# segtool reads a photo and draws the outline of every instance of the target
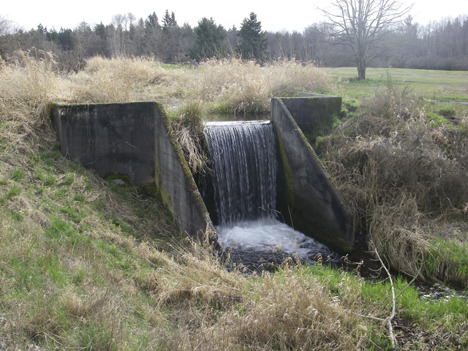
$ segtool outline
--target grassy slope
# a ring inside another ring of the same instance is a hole
[[[119,101],[153,98],[160,94],[167,105],[179,105],[178,99],[212,97],[202,103],[208,107],[225,105],[238,110],[247,106],[261,106],[268,97],[260,94],[258,100],[248,101],[245,97],[228,104],[224,94],[218,101],[220,84],[213,84],[215,91],[180,90],[184,84],[193,84],[187,76],[202,76],[202,72],[165,71],[157,63],[122,60],[109,61],[97,59],[90,62],[86,71],[74,76],[55,75],[49,60],[35,61],[23,56],[21,62],[0,67],[1,81],[7,83],[0,86],[0,306],[0,346],[4,349],[81,349],[86,350],[247,349],[264,350],[313,349],[317,348],[337,350],[387,348],[390,344],[384,322],[375,319],[389,317],[392,303],[389,284],[368,284],[358,277],[322,267],[308,268],[285,267],[276,274],[248,278],[234,272],[228,272],[210,255],[210,249],[185,241],[169,221],[165,211],[156,200],[142,197],[132,189],[119,187],[98,179],[94,174],[63,158],[56,149],[47,116],[47,102],[57,98],[68,101]],[[435,341],[440,348],[467,346],[467,314],[466,303],[455,298],[448,301],[421,301],[411,286],[397,299],[396,336],[401,346],[423,349]],[[233,73],[256,76],[262,72],[238,63],[231,67],[225,62],[218,66],[214,65],[213,82],[222,82],[221,71],[232,80]],[[271,84],[270,89],[279,91],[303,89],[287,81]],[[304,75],[303,68],[288,65],[282,70],[294,72]],[[259,80],[264,82],[278,75],[274,68]],[[309,84],[321,77],[307,72]],[[402,290],[406,283],[397,281],[396,288]],[[250,92],[258,90],[252,82]]]

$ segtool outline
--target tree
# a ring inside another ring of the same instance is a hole
[[[153,12],[153,13],[149,15],[147,19],[145,21],[145,28],[152,29],[156,28],[160,28],[158,18],[155,12]]]
[[[267,42],[265,35],[261,28],[261,22],[257,20],[256,13],[252,12],[249,17],[244,19],[241,26],[240,30],[238,34],[241,40],[238,50],[242,58],[247,60],[254,59],[260,62],[264,61],[266,56]]]
[[[168,10],[166,10],[165,14],[162,20],[163,25],[163,29],[164,31],[168,31],[172,28],[174,28],[178,27],[177,21],[176,21],[174,12],[173,11],[170,15]]]
[[[213,19],[202,18],[199,22],[197,27],[194,28],[195,36],[195,40],[194,44],[190,50],[189,55],[192,59],[200,61],[200,59],[218,57],[223,56],[223,41],[226,36],[226,30],[220,25],[216,25]]]
[[[227,30],[224,42],[224,48],[226,51],[226,55],[234,57],[236,55],[238,46],[239,46],[239,38],[238,31],[234,25],[233,27]]]
[[[355,57],[359,80],[365,79],[366,68],[373,59],[382,53],[383,49],[381,45],[383,41],[383,37],[390,28],[400,23],[402,19],[407,13],[412,6],[405,7],[395,0],[334,0],[331,5],[331,10],[322,10],[328,20],[335,28],[333,35],[351,48]]]
[[[46,36],[47,40],[51,41],[57,44],[61,49],[65,51],[69,51],[73,49],[74,48],[74,44],[73,40],[72,31],[71,29],[65,29],[61,28],[59,32],[58,32],[54,29],[50,31],[46,32]]]
[[[180,47],[180,28],[177,23],[174,12],[173,11],[170,15],[167,9],[164,16],[162,19],[162,31],[161,44],[162,58],[164,62],[169,62],[173,63],[177,61],[177,58]]]
[[[10,34],[11,27],[11,23],[5,18],[3,18],[0,14],[0,57],[3,56],[3,55],[7,48],[8,38],[7,34]]]
[[[144,55],[155,55],[160,54],[160,48],[162,45],[162,29],[159,23],[159,19],[155,12],[148,16],[144,23],[145,29],[145,33],[143,47],[144,45],[143,51]]]

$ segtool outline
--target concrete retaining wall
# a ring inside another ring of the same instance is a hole
[[[70,159],[76,160],[86,167],[94,169],[101,177],[119,177],[139,186],[154,191],[167,207],[182,230],[192,235],[202,236],[207,228],[215,235],[209,215],[162,107],[156,103],[126,103],[122,104],[65,105],[55,104],[52,109],[52,117],[62,153]],[[340,252],[350,252],[353,245],[353,230],[349,214],[300,127],[310,128],[328,118],[321,114],[325,109],[317,107],[328,101],[335,105],[326,111],[340,111],[341,105],[337,108],[337,100],[320,96],[311,98],[299,98],[272,99],[272,110],[271,117],[277,132],[281,158],[281,180],[278,202],[285,219],[290,219],[293,226],[306,234],[317,238]]]
[[[175,140],[172,129],[161,106],[156,103],[146,102],[144,103],[64,105],[57,104],[53,106],[51,116],[56,131],[62,154],[68,158],[80,162],[84,167],[94,169],[100,177],[120,177],[138,186],[155,191],[172,214],[181,229],[192,235],[202,235],[207,228],[214,229],[202,199],[178,144]]]
[[[294,228],[325,243],[339,252],[346,253],[352,250],[354,239],[351,217],[346,208],[341,198],[337,193],[329,177],[295,119],[281,98],[273,98],[271,104],[271,118],[276,128],[279,141],[282,167],[281,182],[278,202],[279,208],[286,220],[290,219]],[[306,103],[301,100],[294,100],[286,99],[290,108],[295,111]],[[298,102],[300,106],[294,106],[293,102]]]
[[[296,98],[281,98],[285,106],[293,117],[297,124],[304,133],[309,133],[313,127],[325,122],[330,119],[333,115],[337,115],[341,112],[342,98],[338,96],[332,96],[317,94],[305,94]]]

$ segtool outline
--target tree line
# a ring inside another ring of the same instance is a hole
[[[11,24],[0,16],[0,54],[3,60],[13,55],[16,50],[29,50],[33,48],[53,52],[58,62],[64,70],[78,70],[82,68],[86,59],[97,55],[110,58],[121,56],[149,56],[165,63],[192,63],[214,58],[237,57],[262,63],[279,60],[294,60],[304,62],[312,62],[320,66],[338,67],[355,65],[356,53],[336,35],[336,26],[329,22],[312,24],[302,32],[264,32],[256,14],[252,13],[241,22],[238,30],[235,26],[227,29],[217,23],[211,18],[202,18],[194,28],[187,24],[179,24],[173,12],[166,11],[160,19],[154,12],[147,17],[138,19],[131,13],[115,15],[111,24],[98,24],[91,26],[84,22],[73,29],[63,28],[59,30],[46,28],[41,25],[29,31],[11,29]],[[404,21],[388,29],[379,38],[379,52],[368,65],[370,66],[454,70],[468,70],[468,16],[460,16],[454,19],[446,19],[423,26],[415,23],[409,15]]]

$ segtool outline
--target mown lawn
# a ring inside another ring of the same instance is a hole
[[[339,68],[326,68],[326,70],[340,86],[340,91],[347,97],[361,98],[370,96],[378,88],[384,87],[390,84],[406,87],[414,92],[421,97],[427,99],[450,101],[468,102],[468,71],[452,71],[430,70],[391,68],[367,68],[367,78],[364,82],[356,80],[356,68],[352,67],[341,67]]]

